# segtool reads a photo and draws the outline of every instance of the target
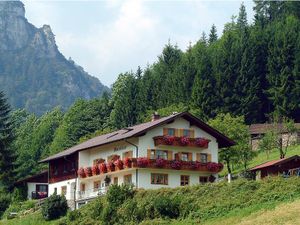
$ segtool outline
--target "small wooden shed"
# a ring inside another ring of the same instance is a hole
[[[294,175],[300,175],[300,156],[296,155],[294,155],[294,156],[277,160],[273,160],[256,166],[249,170],[256,173],[256,179],[265,178],[263,177],[281,175],[286,177]]]

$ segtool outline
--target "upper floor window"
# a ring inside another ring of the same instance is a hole
[[[188,155],[189,157],[189,153],[181,153],[181,160],[184,161],[188,161],[189,159]]]
[[[203,163],[207,163],[208,161],[208,157],[206,153],[201,153],[200,156],[200,162]]]
[[[183,136],[187,137],[191,137],[191,131],[187,129],[184,129],[183,132]]]
[[[157,159],[159,158],[166,159],[167,161],[168,157],[168,151],[162,150],[157,150],[153,149],[151,150],[150,159]]]
[[[124,152],[123,155],[123,159],[128,158],[132,158],[133,156],[133,151],[126,151],[128,152]]]
[[[64,164],[63,167],[63,173],[67,173],[68,171],[68,164]]]
[[[58,175],[58,167],[59,166],[55,165],[53,167],[53,175]]]
[[[175,129],[173,128],[168,128],[167,133],[167,135],[171,136],[175,136]]]

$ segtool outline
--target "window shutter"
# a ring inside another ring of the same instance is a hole
[[[211,162],[211,154],[207,154],[207,162]]]
[[[179,153],[176,153],[175,156],[175,160],[180,160],[179,155]]]
[[[150,160],[151,156],[151,149],[148,149],[147,152],[147,158],[149,158]]]
[[[163,133],[164,137],[166,135],[168,135],[168,128],[163,128]]]
[[[179,129],[175,129],[175,136],[178,137],[179,137]]]
[[[190,137],[193,138],[195,137],[195,132],[192,128],[190,131]]]
[[[200,162],[201,159],[200,154],[201,153],[196,153],[196,160]]]
[[[172,158],[172,154],[173,152],[172,151],[168,151],[168,160],[172,160],[173,156]]]
[[[193,154],[194,153],[188,153],[188,160],[191,161],[193,160],[193,156],[192,158]]]
[[[183,135],[183,130],[185,129],[180,129],[180,131],[179,136],[182,137]]]

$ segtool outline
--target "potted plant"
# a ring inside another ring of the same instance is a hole
[[[208,146],[208,144],[210,140],[203,138],[196,138],[195,143],[196,145],[200,147],[207,148]]]
[[[132,159],[127,157],[127,158],[124,159],[124,164],[126,168],[131,168],[132,166]]]
[[[101,173],[107,173],[107,167],[105,163],[101,163],[100,165],[99,163],[99,169]]]
[[[190,143],[190,139],[187,137],[183,136],[181,137],[180,137],[179,141],[180,145],[186,146],[187,145]]]
[[[123,164],[124,165],[122,160],[120,159],[118,159],[115,161],[114,162],[115,167],[119,169],[120,170],[124,169],[123,168]]]
[[[159,159],[156,159],[155,164],[156,167],[162,168],[166,166],[167,162],[167,160],[161,158],[157,158]]]
[[[108,171],[112,172],[115,171],[115,165],[112,161],[108,163],[107,166]]]
[[[80,177],[81,178],[85,178],[86,176],[85,172],[83,167],[80,167],[77,172]]]
[[[182,162],[178,160],[173,160],[171,163],[171,168],[174,169],[178,170],[181,169],[182,165]]]
[[[144,168],[148,166],[149,164],[149,159],[145,157],[141,157],[137,159],[137,166],[140,167]]]
[[[100,171],[98,165],[93,165],[92,170],[92,174],[95,175],[99,175]]]
[[[168,145],[172,145],[174,143],[175,139],[175,137],[174,136],[170,136],[168,135],[163,137],[164,143]]]
[[[91,167],[88,167],[84,168],[84,169],[86,176],[91,177],[92,175],[92,171]]]

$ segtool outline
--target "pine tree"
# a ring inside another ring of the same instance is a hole
[[[216,26],[213,24],[211,28],[209,36],[209,40],[208,40],[210,44],[216,41],[218,40],[216,39],[218,39]]]
[[[8,104],[3,92],[0,92],[0,185],[5,188],[10,188],[14,179],[14,172],[13,174],[15,156],[13,151],[12,144],[12,143],[14,139],[13,130],[13,126],[10,115],[10,108],[9,104]]]

